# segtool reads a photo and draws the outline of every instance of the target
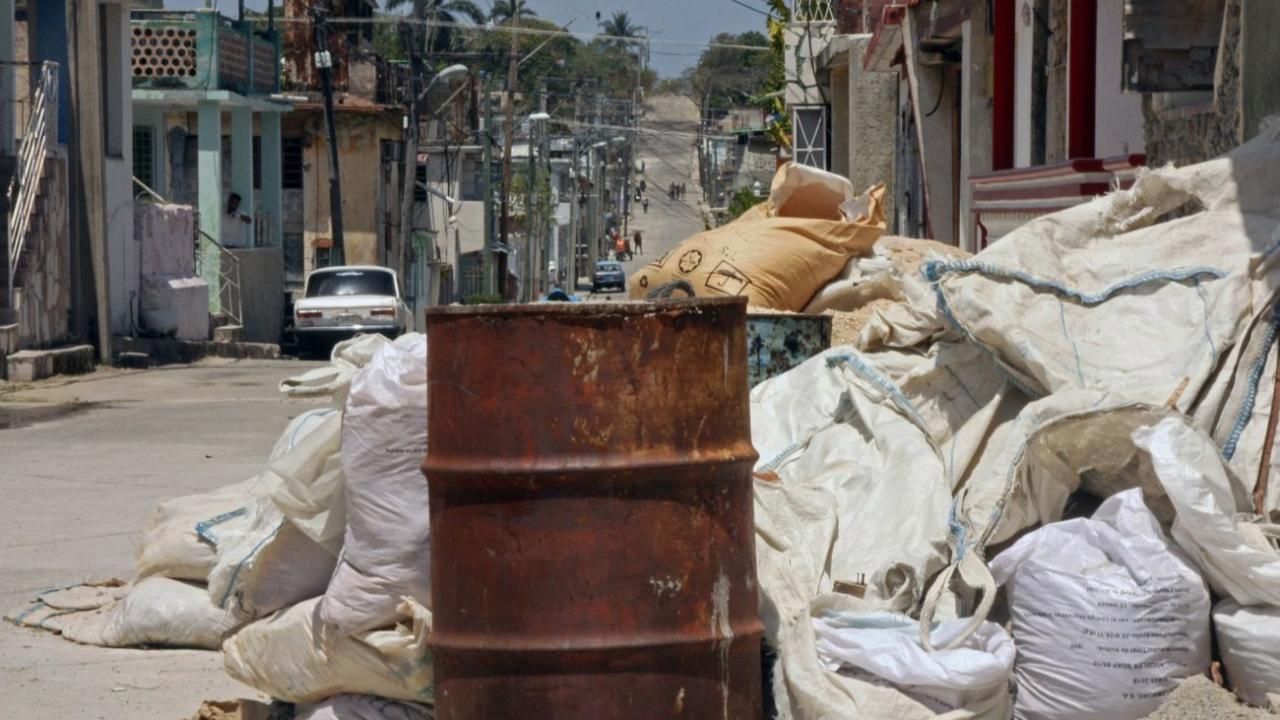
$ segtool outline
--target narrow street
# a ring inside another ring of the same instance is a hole
[[[287,401],[276,391],[279,382],[318,364],[276,361],[211,362],[149,371],[107,371],[73,382],[59,381],[0,394],[0,492],[4,495],[5,521],[0,527],[0,612],[12,611],[42,589],[110,578],[133,579],[136,550],[149,510],[162,500],[216,488],[257,475],[287,420],[316,405],[309,401]],[[0,686],[5,689],[3,717],[101,718],[107,720],[184,717],[201,698],[254,697],[254,691],[231,680],[222,670],[222,655],[203,651],[110,649],[73,644],[46,632],[0,623]]]
[[[193,720],[933,720],[940,717],[1141,720],[1280,720],[1280,194],[1280,0],[768,0],[764,2],[456,0],[0,0],[0,178],[7,200],[0,242],[0,719]]]
[[[628,277],[644,265],[655,260],[690,236],[705,229],[698,205],[702,190],[698,185],[695,142],[698,126],[698,111],[692,100],[680,95],[659,95],[650,99],[640,125],[638,156],[645,169],[644,177],[650,202],[648,212],[634,202],[628,229],[631,236],[638,231],[643,235],[643,253],[622,264]],[[673,183],[685,183],[686,193],[682,199],[671,200],[666,189]],[[622,293],[613,292],[591,296],[595,300],[627,297]]]

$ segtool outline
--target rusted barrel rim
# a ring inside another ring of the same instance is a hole
[[[721,307],[746,306],[746,299],[739,297],[722,298],[701,298],[666,300],[654,302],[633,302],[549,303],[455,306],[436,306],[426,310],[426,317],[475,316],[559,316],[582,317],[611,316],[638,316],[661,312],[688,310],[695,311]]]

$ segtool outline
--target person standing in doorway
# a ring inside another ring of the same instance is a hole
[[[226,204],[226,212],[221,224],[219,242],[226,247],[247,247],[252,244],[247,237],[252,220],[249,215],[240,211],[240,207],[242,199],[238,193],[232,192],[228,197]]]

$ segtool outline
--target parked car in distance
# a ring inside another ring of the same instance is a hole
[[[615,288],[619,291],[625,291],[626,280],[624,271],[620,263],[612,261],[597,261],[592,280],[592,293],[598,292],[610,288]]]
[[[411,313],[403,300],[396,273],[388,268],[373,266],[335,266],[316,270],[307,275],[303,298],[295,302],[293,311],[294,327],[300,355],[312,355],[326,345],[363,333],[378,333],[394,338],[407,330],[411,323]]]

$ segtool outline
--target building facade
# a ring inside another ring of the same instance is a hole
[[[45,2],[0,0],[0,53],[8,61],[0,70],[0,179],[6,187],[4,236],[0,249],[0,355],[21,348],[50,346],[73,341],[96,343],[100,360],[110,360],[112,332],[127,327],[130,305],[132,221],[132,194],[128,168],[131,151],[129,87],[128,3],[117,0],[60,0]]]
[[[1280,6],[1256,0],[1186,0],[1175,14],[1160,0],[841,0],[828,3],[795,0],[787,58],[795,58],[787,92],[794,123],[796,160],[847,175],[859,188],[880,180],[891,186],[891,232],[932,238],[976,252],[1032,218],[1080,203],[1132,182],[1139,168],[1152,163],[1200,161],[1219,154],[1254,136],[1261,119],[1280,109],[1280,93],[1265,79],[1279,52],[1264,37],[1279,24]]]

